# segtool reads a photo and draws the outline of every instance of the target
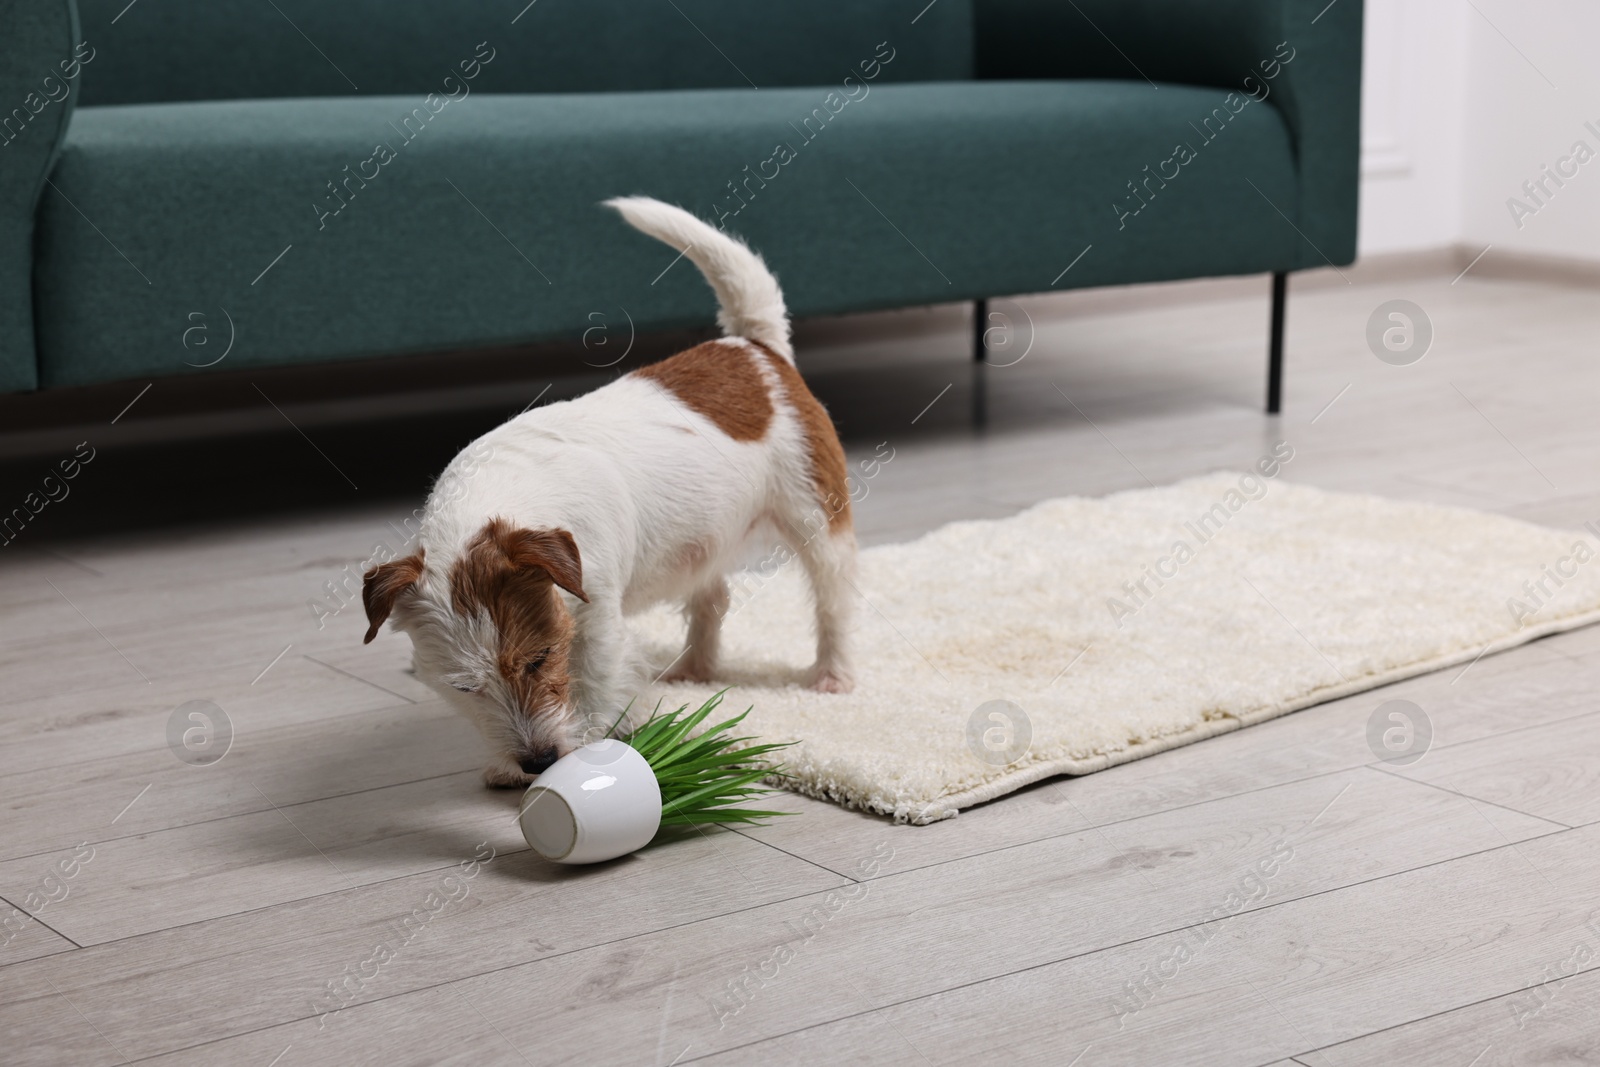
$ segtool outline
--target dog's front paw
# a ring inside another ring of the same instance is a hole
[[[713,654],[709,655],[703,650],[690,646],[684,650],[659,680],[667,684],[680,683],[704,684],[713,681],[714,671]]]
[[[667,684],[685,683],[700,684],[709,683],[713,680],[711,670],[696,665],[686,665],[674,669],[661,677],[660,682]]]
[[[839,667],[824,668],[818,667],[813,672],[808,687],[816,692],[832,694],[847,694],[854,690],[854,680],[847,671]]]
[[[532,783],[537,776],[523,771],[519,765],[508,758],[501,758],[490,763],[484,769],[483,776],[486,786],[490,788],[523,788]]]

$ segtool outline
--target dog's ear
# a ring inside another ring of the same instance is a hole
[[[495,544],[514,569],[542,569],[556,585],[588,604],[589,599],[583,589],[581,557],[573,536],[565,529],[548,529],[534,530],[514,528],[504,520],[496,519],[485,528],[484,536]]]
[[[369,624],[363,643],[371,643],[388,617],[398,597],[411,588],[421,576],[423,568],[423,556],[420,550],[412,555],[381,564],[364,575],[363,601]]]

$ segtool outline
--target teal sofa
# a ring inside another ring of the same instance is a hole
[[[1360,0],[535,0],[0,0],[0,392],[583,337],[597,322],[629,319],[640,332],[709,323],[714,307],[696,273],[595,205],[606,196],[640,193],[681,204],[747,238],[777,271],[796,316],[829,314],[1084,287],[1272,271],[1279,279],[1295,269],[1351,262],[1355,251],[1361,23]],[[197,323],[208,325],[211,346],[187,344]]]

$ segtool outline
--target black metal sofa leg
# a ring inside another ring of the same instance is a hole
[[[1285,309],[1287,290],[1287,272],[1274,272],[1272,276],[1272,286],[1268,376],[1266,412],[1270,415],[1278,415],[1281,409],[1284,331],[1285,327]]]
[[[973,358],[972,423],[975,429],[981,431],[987,428],[988,405],[987,390],[987,350],[985,336],[988,318],[988,299],[977,299],[973,305],[973,325],[972,330]]]

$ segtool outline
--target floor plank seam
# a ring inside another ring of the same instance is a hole
[[[1250,795],[1255,793],[1330,776],[1360,768],[1367,768],[1382,771],[1372,763],[1356,764],[1317,773],[1294,779],[1290,779],[1232,793],[1222,794],[1204,799],[1160,809],[1089,826],[1064,830],[1060,833],[1047,835],[1022,842],[1017,842],[982,852],[935,862],[894,872],[893,875],[886,874],[878,877],[889,877],[932,869],[936,867],[970,858],[979,855],[989,855],[1015,848],[1023,847],[1066,837],[1089,830],[1110,827],[1144,818],[1183,810],[1188,808],[1223,800]],[[383,789],[400,787],[425,781],[448,777],[453,775],[471,773],[471,768],[465,768],[460,770],[414,779],[356,790],[346,793],[331,794],[325,797],[309,798],[305,800],[297,801],[281,806],[292,808],[312,803],[358,795]],[[252,814],[259,814],[269,809],[254,809],[250,811],[238,812],[227,815],[172,827],[166,827],[156,830],[151,830],[115,838],[106,838],[95,841],[94,844],[102,844],[144,836],[153,833],[160,833],[197,826]],[[780,848],[751,835],[736,829],[732,832],[739,833],[748,839],[766,844],[797,859],[810,864],[837,876],[846,878],[852,881],[858,880],[796,854]],[[38,852],[12,856],[0,857],[0,861],[9,862],[15,860],[26,859],[34,856],[47,855],[61,849],[46,849]],[[1458,743],[1459,744],[1470,744],[1487,739],[1538,727],[1518,727],[1512,730],[1499,734],[1486,735],[1486,737]],[[1567,718],[1538,725],[1544,726],[1557,725],[1561,723],[1594,716],[1600,713],[1589,712]],[[334,670],[379,689],[384,692],[399,696],[381,687],[336,668],[329,667]],[[1487,803],[1493,803],[1471,797],[1440,787],[1434,786],[1452,794],[1472,802]],[[1574,828],[1556,820],[1545,819],[1541,820],[1566,829]],[[1418,784],[1433,785],[1427,783],[1397,775],[1390,776]],[[1542,818],[1515,809],[1505,808],[1504,810],[1514,811],[1518,814],[1534,818]],[[330,666],[306,654],[304,658],[312,660],[324,666]],[[261,909],[250,909],[244,912],[230,913],[235,915],[248,914],[252,911]],[[370,709],[356,714],[367,714],[374,710],[380,711],[384,709]],[[408,704],[415,705],[415,701],[408,700]],[[1455,746],[1440,746],[1440,750],[1450,747]],[[115,942],[103,942],[98,944],[107,944]],[[1505,807],[1502,805],[1492,805],[1498,807]],[[365,884],[382,884],[380,882]],[[0,774],[0,779],[6,776]],[[300,899],[315,899],[314,897]]]
[[[1516,726],[1506,730],[1489,733],[1482,736],[1451,743],[1434,746],[1431,751],[1447,751],[1492,740],[1497,740],[1518,734],[1567,724],[1590,718],[1600,718],[1600,711],[1586,711],[1562,718],[1548,720],[1526,725]],[[1587,694],[1586,690],[1573,690],[1574,694]],[[1504,651],[1516,651],[1515,647]]]
[[[316,719],[317,723],[336,723],[365,715],[381,715],[385,712],[405,711],[414,707],[426,707],[426,702],[418,701],[405,701],[405,704],[383,704],[378,707],[368,707],[352,712],[329,712]],[[142,749],[119,749],[115,752],[99,755],[92,761],[113,760],[120,761],[143,755],[159,755],[163,752],[170,752],[170,745],[162,744]],[[82,768],[83,760],[76,760],[65,763],[43,763],[14,771],[0,771],[0,779],[15,777],[19,774],[32,774],[64,768]],[[271,726],[255,736],[260,737],[276,731],[292,731],[303,728],[307,723],[288,723],[282,726]],[[425,721],[452,721],[461,719],[460,713],[450,709],[443,709],[437,716]],[[48,717],[23,719],[10,721],[27,725],[41,721],[48,721]],[[4,701],[0,701],[0,720],[3,720],[3,714],[9,705]],[[153,719],[158,716],[149,712],[149,717]],[[125,722],[134,721],[131,717],[121,721]],[[381,689],[388,694],[390,689]],[[96,693],[97,689],[91,689],[91,693]]]
[[[833,875],[843,878],[850,882],[859,884],[861,880],[842,872],[836,871],[816,861],[789,851],[783,848],[732,825],[728,825],[723,827],[753,842],[773,849],[783,854]]]
[[[93,685],[82,689],[71,688],[70,684],[51,688],[47,694],[29,696],[22,699],[0,698],[0,713],[19,706],[37,702],[45,696],[60,698],[88,696],[99,693],[124,690],[143,691],[143,686],[128,682]],[[218,675],[228,674],[237,670],[241,676],[249,677],[259,666],[259,659],[246,660],[214,665],[211,670]],[[169,675],[163,674],[152,676],[151,685],[180,685],[193,671],[187,670],[182,673]],[[392,695],[408,704],[415,705],[421,702],[393,693],[365,679],[349,675],[353,679]],[[365,712],[350,712],[345,715],[331,716],[341,718]],[[317,661],[322,666],[338,669]],[[368,711],[382,709],[364,709]]]
[[[296,801],[276,806],[285,809],[334,800],[441,779],[478,773],[475,766],[454,771],[398,782]],[[186,823],[146,830],[115,837],[96,839],[87,843],[95,845],[109,844],[153,835],[186,830],[191,828],[264,813],[277,809],[269,807],[245,810]],[[16,856],[0,856],[0,864],[40,856],[47,856],[64,850],[64,846]]]
[[[342,713],[331,713],[317,720],[317,724],[332,723],[365,715],[376,714],[391,710],[424,706],[416,701],[403,705],[392,705]],[[155,747],[118,750],[113,754],[96,757],[93,762],[108,760],[124,761],[128,758],[159,754],[170,751],[169,745],[163,744]],[[25,769],[9,771],[0,771],[0,780],[16,776],[66,768],[80,768],[85,765],[82,760],[56,764],[43,764]],[[452,714],[438,716],[440,721],[456,717]],[[271,729],[292,729],[296,727],[275,727]],[[0,713],[4,712],[4,705],[0,705]]]
[[[1043,843],[1205,805],[1345,773],[1359,769],[1364,764],[1353,764],[1347,766],[1251,788],[1145,812],[1100,823],[1090,824],[981,851],[948,858],[875,876],[864,881],[870,881],[929,870],[952,863]],[[1058,779],[1047,779],[1049,783],[1065,785],[1077,780],[1077,776],[1062,776]],[[900,832],[913,832],[922,828],[885,823]],[[1236,731],[1213,740],[1236,735]]]
[[[1366,768],[1378,769],[1372,762],[1357,762],[1293,779],[1287,779],[1230,793],[1221,793],[1202,799],[1146,812],[1085,827],[1072,829],[994,848],[904,869],[874,877],[890,877],[929,869],[981,855],[990,855],[1008,850],[1066,837],[1088,830],[1106,828],[1149,817],[1171,813],[1211,803],[1245,796]],[[1527,730],[1556,725],[1594,716],[1600,716],[1600,712],[1585,712],[1566,718],[1491,734],[1450,745],[1437,746],[1437,751],[1497,738]],[[1558,821],[1507,808],[1517,814],[1538,819],[1564,829],[1572,829],[1581,824],[1568,825]],[[1478,803],[1492,803],[1462,794],[1455,793],[1462,799]],[[1052,783],[1064,785],[1071,781],[1071,776],[1063,776]],[[1238,730],[1211,740],[1220,741],[1238,735]],[[1419,780],[1392,775],[1402,780],[1425,785]]]
[[[1581,969],[1556,979],[1550,979],[1545,982],[1530,983],[1472,1001],[1447,1008],[1372,1031],[1306,1050],[1295,1055],[1302,1056],[1314,1052],[1325,1052],[1338,1046],[1423,1022],[1456,1012],[1491,1003],[1530,989],[1541,987],[1553,981],[1569,980],[1581,975],[1600,973],[1600,962],[1593,966]]]
[[[1232,793],[1220,794],[1204,799],[1155,810],[1087,827],[1064,830],[1060,833],[1052,834],[1022,842],[1018,842],[987,851],[935,862],[894,872],[894,875],[905,874],[921,870],[925,870],[978,855],[986,855],[1070,836],[1088,829],[1096,829],[1114,826],[1139,819],[1183,810],[1205,804],[1249,795],[1289,785],[1310,781],[1361,768],[1380,770],[1375,763],[1356,763],[1294,779],[1289,779]],[[1444,751],[1451,748],[1506,736],[1528,730],[1552,726],[1592,717],[1600,717],[1600,712],[1585,712],[1565,718],[1528,726],[1521,726],[1450,745],[1438,746],[1437,751]],[[344,793],[332,794],[326,797],[321,797],[298,801],[282,806],[291,808],[311,803],[348,796],[352,796],[387,788],[393,788],[438,778],[448,777],[454,774],[470,773],[470,768],[420,778]],[[418,702],[402,697],[382,687],[318,660],[308,654],[303,657],[321,665],[394,696],[407,701],[407,705],[416,706]],[[203,820],[193,823],[187,823],[177,827],[165,827],[159,830],[145,831],[145,833],[158,833],[173,829],[181,829],[191,826],[197,826],[249,814],[257,814],[268,809],[260,809]],[[61,849],[48,849],[37,852],[14,856],[0,857],[0,862],[8,862],[40,855],[47,855]],[[793,853],[785,853],[841,877],[851,878],[845,875]],[[1493,803],[1446,789],[1442,790],[1472,802],[1483,803]],[[108,838],[92,842],[98,844],[142,836],[144,834],[135,834],[120,838]],[[1404,781],[1409,781],[1415,784],[1432,784],[1398,775],[1390,775]],[[1574,828],[1556,820],[1544,819],[1542,820],[1569,829]],[[1544,818],[1509,808],[1504,809],[1533,818]],[[385,709],[369,709],[365,711],[352,714],[368,714]],[[746,834],[741,834],[751,840],[761,840]],[[0,779],[8,776],[0,773]],[[878,877],[892,877],[886,874]],[[1503,804],[1494,806],[1504,808]],[[160,751],[158,750],[143,750],[147,751]],[[14,773],[27,773],[25,772],[10,772]],[[247,912],[235,914],[247,914]]]
[[[0,902],[10,907],[19,914],[23,915],[47,930],[66,941],[75,949],[82,949],[84,946],[47,923],[36,915],[19,906],[6,897],[0,897]],[[13,963],[22,963],[29,961],[21,960]],[[4,966],[10,966],[15,964],[8,964]]]
[[[625,943],[640,937],[646,937],[734,915],[804,899],[838,889],[834,888],[812,891],[791,897],[760,903],[610,940],[540,956],[533,959],[505,965],[361,1001],[354,1001],[344,1006],[344,1010],[360,1008],[419,993],[455,985],[487,976],[544,962],[566,956]],[[143,1062],[210,1045],[255,1033],[259,1033],[304,1022],[320,1016],[304,1015],[239,1031],[193,1044],[171,1048],[129,1062]],[[143,937],[165,931],[155,931],[147,934],[130,935],[134,937]],[[501,853],[502,856],[531,851],[524,848],[517,853]]]
[[[1011,971],[988,976],[941,989],[799,1027],[705,1055],[719,1055],[833,1024],[1014,976],[1081,959],[1159,938],[1165,938],[1213,923],[1221,924],[1248,914],[1258,914],[1273,908],[1333,893],[1342,892],[1398,876],[1433,867],[1499,851],[1512,849],[1514,845],[1504,844],[1395,872],[1251,908],[1246,908],[1222,918],[1207,920],[1072,954],[1052,960],[1047,960]],[[1532,841],[1559,836],[1570,831],[1559,830],[1524,840]],[[706,1057],[698,1056],[681,1062],[689,1063]],[[1458,1005],[1448,1010],[1470,1005]],[[1281,1058],[1268,1062],[1279,1062]]]
[[[1574,666],[1585,669],[1590,666],[1585,657],[1580,655],[1574,655],[1558,647],[1552,645],[1547,646],[1544,650],[1565,660]]]
[[[930,869],[982,855],[992,855],[1009,850],[1067,837],[1090,830],[1097,830],[1160,815],[1164,815],[1207,804],[1233,799],[1288,786],[1368,768],[1376,769],[1375,764],[1369,762],[1351,764],[1306,775],[1299,778],[1287,779],[1230,793],[1221,793],[1202,799],[1095,824],[1063,831],[982,851],[949,858],[876,876],[868,881]],[[1560,822],[1518,811],[1516,814],[1538,819],[1564,829],[1576,828]],[[1062,775],[1060,779],[1047,780],[1050,784],[1068,785],[1074,778]],[[1454,794],[1462,799],[1474,802],[1489,803],[1463,794]],[[1238,735],[1238,730],[1211,740],[1220,741]],[[1392,775],[1401,780],[1421,784],[1418,780]],[[1555,720],[1541,725],[1553,725],[1571,720]],[[1600,713],[1584,713],[1573,718],[1583,718]],[[1479,741],[1502,735],[1496,734],[1473,740]],[[1440,750],[1451,746],[1440,746]],[[1460,742],[1466,744],[1475,742]]]
[[[79,948],[96,950],[142,938],[158,936],[191,927],[229,919],[236,919],[281,907],[299,905],[394,882],[436,873],[456,867],[458,863],[449,863],[444,866],[409,872],[300,897],[193,920],[174,925],[111,938],[106,941],[84,942]],[[498,856],[513,856],[531,852],[528,847],[499,852]]]
[[[328,663],[309,654],[302,654],[303,658],[349,678],[391,695],[412,705],[418,705],[419,701],[395,692],[370,680]]]
[[[1367,764],[1365,768],[1395,779],[1425,786],[1466,800],[1470,803],[1486,805],[1527,818],[1531,818],[1568,830],[1576,828],[1579,824],[1571,824],[1464,793],[1432,781],[1412,778],[1388,770],[1377,764]]]
[[[65,553],[57,549],[49,547],[41,547],[37,551],[58,561],[80,569],[98,578],[106,578],[105,574],[86,564],[72,558]]]
[[[444,866],[409,872],[331,890],[285,901],[279,901],[253,908],[249,908],[194,920],[172,926],[125,935],[104,941],[88,942],[80,945],[75,942],[76,947],[87,949],[98,949],[108,946],[136,940],[140,938],[151,937],[190,927],[227,919],[235,919],[282,907],[293,905],[302,905],[308,902],[336,896],[343,893],[349,893],[398,881],[430,874],[449,869],[457,864],[446,864]],[[531,848],[523,847],[500,852],[499,856],[513,856],[531,853]],[[652,930],[629,936],[646,936],[659,930]],[[672,926],[659,928],[661,930],[673,929],[685,924],[675,924]],[[800,898],[792,897],[770,903],[780,903]],[[847,877],[830,871],[848,882],[853,881]],[[740,911],[751,909],[736,909],[725,914],[736,914]],[[627,938],[604,942],[610,944]],[[709,916],[705,918],[720,917],[720,913],[716,916]],[[828,890],[818,890],[814,892],[825,892]],[[30,961],[18,961],[18,963],[25,963]],[[809,893],[800,896],[813,895]],[[701,919],[692,922],[705,921]],[[509,966],[519,966],[519,963]],[[542,959],[550,957],[539,957]]]

